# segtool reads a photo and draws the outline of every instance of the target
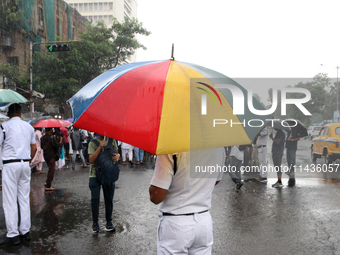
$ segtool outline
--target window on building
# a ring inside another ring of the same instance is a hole
[[[17,57],[7,57],[7,63],[12,65],[19,66],[19,57],[15,56]]]
[[[112,23],[113,21],[113,16],[111,14],[109,17],[109,23]]]
[[[101,20],[103,20],[103,16],[100,15],[98,19]]]
[[[109,9],[112,10],[113,10],[113,3],[111,1],[109,4]]]
[[[86,2],[84,5],[84,11],[88,11],[88,4]]]
[[[60,36],[60,29],[59,18],[57,18],[56,23],[57,36]]]
[[[99,3],[99,10],[102,11],[103,9],[103,3]]]
[[[79,4],[79,11],[83,11],[83,4],[81,4],[83,3]]]
[[[78,11],[78,4],[74,4],[74,8]]]
[[[94,16],[94,20],[96,24],[98,20],[98,16]]]
[[[89,3],[89,10],[92,11],[93,9],[93,3]]]
[[[38,7],[38,25],[39,29],[43,30],[44,28],[44,18],[43,14],[44,16],[43,9],[40,7]]]
[[[94,9],[97,10],[98,10],[98,4],[96,3],[94,3]]]

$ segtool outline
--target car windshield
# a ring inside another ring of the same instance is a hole
[[[340,127],[337,127],[335,130],[335,134],[340,135]]]
[[[315,130],[318,131],[322,128],[320,127],[315,127]]]

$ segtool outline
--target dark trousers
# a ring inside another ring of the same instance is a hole
[[[69,143],[64,143],[65,155],[65,156],[68,160],[70,158],[69,155]]]
[[[83,153],[86,163],[89,162],[88,146],[88,143],[82,143],[83,149]]]
[[[114,194],[115,188],[115,183],[114,183],[107,185],[102,185],[98,182],[96,178],[90,176],[89,181],[89,187],[91,191],[91,201],[92,217],[93,223],[98,223],[99,210],[100,192],[100,187],[102,186],[104,196],[105,208],[105,217],[107,222],[108,222],[112,221],[113,201]]]
[[[46,188],[50,188],[51,186],[52,181],[53,181],[55,169],[55,158],[52,158],[51,160],[47,162],[48,167],[48,171],[46,181]]]
[[[292,173],[296,172],[295,171],[296,159],[296,149],[287,149],[286,153],[287,159],[287,163],[289,168],[289,172]]]
[[[272,156],[274,168],[279,178],[280,177],[282,176],[282,166],[281,168],[282,163],[282,159],[283,155],[281,154],[272,154]]]

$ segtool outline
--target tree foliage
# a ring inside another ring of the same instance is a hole
[[[34,57],[34,80],[38,90],[45,94],[49,98],[51,98],[63,104],[81,88],[103,72],[122,64],[126,63],[128,56],[133,55],[138,48],[146,48],[136,40],[136,34],[147,35],[151,34],[136,19],[130,20],[126,18],[121,24],[116,19],[111,28],[107,28],[103,22],[99,22],[95,25],[86,23],[87,32],[79,31],[81,41],[70,43],[72,51],[46,53],[44,54],[37,52]]]

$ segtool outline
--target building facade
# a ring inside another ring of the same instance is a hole
[[[0,64],[6,64],[6,63],[18,66],[21,73],[26,72],[30,61],[30,43],[33,42],[33,51],[45,51],[44,42],[47,42],[75,40],[79,40],[78,29],[85,31],[85,22],[88,20],[80,14],[76,9],[72,8],[63,0],[23,0],[19,3],[18,10],[23,10],[23,15],[21,23],[24,31],[12,30],[8,29],[5,24],[1,24],[0,43]],[[3,87],[6,82],[6,77],[1,76],[0,79],[0,87]],[[0,11],[1,15],[5,15],[2,8],[7,7],[0,4]]]
[[[123,22],[125,17],[130,19],[137,18],[137,9],[138,5],[137,0],[66,0],[70,6],[77,10],[81,15],[88,19],[90,23],[96,24],[100,20],[104,21],[107,27],[111,27],[113,23],[114,16],[119,22]],[[127,59],[130,62],[136,62],[136,54]]]

